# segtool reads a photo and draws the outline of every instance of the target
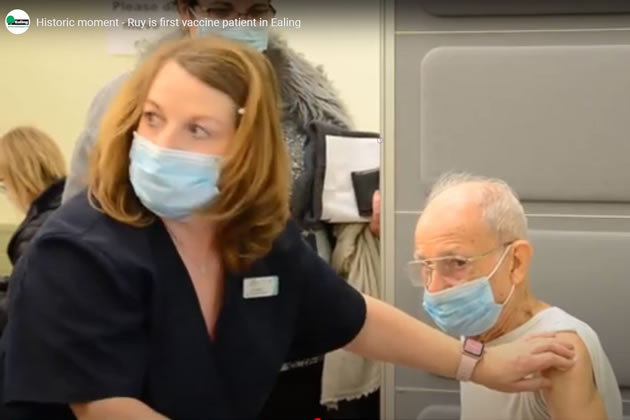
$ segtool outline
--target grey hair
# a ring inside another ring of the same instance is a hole
[[[479,184],[480,203],[485,221],[489,227],[496,233],[500,241],[509,241],[527,238],[527,218],[523,207],[516,192],[504,181],[500,179],[475,175],[463,172],[458,173],[450,172],[441,176],[433,186],[426,201],[426,206],[441,193],[454,187],[465,184]]]

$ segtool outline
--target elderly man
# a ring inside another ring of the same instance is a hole
[[[622,401],[616,378],[596,333],[586,324],[560,309],[537,299],[529,288],[528,273],[533,249],[527,239],[527,220],[517,196],[504,181],[465,174],[449,174],[442,177],[433,188],[415,231],[415,260],[409,264],[411,279],[425,287],[423,306],[437,325],[445,331],[462,337],[473,354],[482,348],[512,341],[530,333],[557,330],[576,346],[577,364],[568,371],[551,371],[544,374],[550,379],[550,387],[539,393],[506,394],[465,382],[461,383],[462,420],[569,420],[616,420],[622,418]]]

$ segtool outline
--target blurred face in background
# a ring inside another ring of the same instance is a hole
[[[194,1],[178,0],[177,5],[179,16],[184,21],[198,21],[207,19],[213,21],[221,21],[221,25],[194,25],[190,26],[182,25],[192,37],[216,35],[243,42],[260,51],[266,50],[268,43],[268,27],[257,24],[262,20],[270,21],[275,15],[276,11],[269,1],[261,0],[243,0],[221,1],[204,0]],[[255,26],[250,25],[236,26],[225,21],[234,21],[238,19],[256,22]]]
[[[16,209],[23,213],[26,211],[20,203],[13,189],[9,187],[8,182],[0,174],[0,196],[7,199]]]
[[[17,126],[0,137],[0,191],[21,213],[26,213],[34,200],[52,184],[66,176],[65,160],[61,151],[56,142],[45,132],[35,127],[29,126]]]

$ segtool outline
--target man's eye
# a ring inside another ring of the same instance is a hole
[[[456,258],[458,259],[454,259],[454,264],[459,267],[463,267],[467,265],[468,261],[464,259],[460,259]]]
[[[225,18],[229,16],[233,13],[233,9],[227,8],[208,8],[207,10],[206,8],[206,13],[210,16],[218,18]]]
[[[259,8],[255,8],[248,11],[248,15],[252,17],[261,17],[266,15],[270,13],[271,9],[270,9],[266,7],[257,7]]]
[[[458,258],[450,258],[452,259],[445,260],[444,263],[446,267],[446,269],[451,271],[458,270],[465,268],[467,265],[468,261],[464,259]]]

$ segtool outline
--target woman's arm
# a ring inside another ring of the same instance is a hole
[[[346,349],[369,359],[378,360],[428,371],[438,375],[454,378],[461,358],[461,342],[421,322],[399,310],[385,303],[365,295],[367,309],[366,321],[362,329],[352,342],[347,345]],[[532,379],[522,379],[530,374],[553,368],[567,369],[573,365],[573,345],[555,339],[552,334],[544,334],[516,342],[487,349],[485,354],[475,369],[472,380],[490,388],[507,392],[516,392],[539,389],[549,385],[549,380],[543,377]]]
[[[105,419],[128,420],[135,420],[139,419],[148,420],[163,420],[168,418],[155,411],[145,404],[133,398],[109,398],[105,399],[84,403],[79,403],[71,404],[70,407],[77,419],[84,420],[101,420]]]

